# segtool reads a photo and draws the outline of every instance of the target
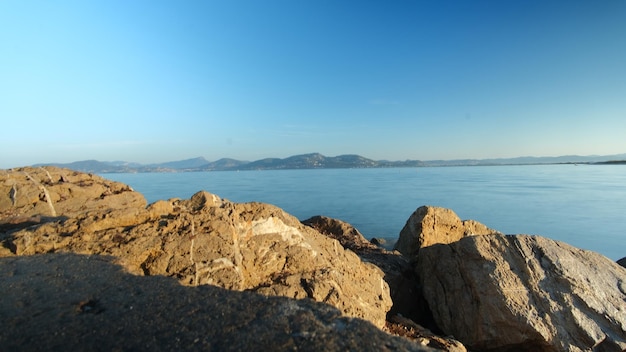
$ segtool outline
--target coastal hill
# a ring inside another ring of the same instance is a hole
[[[393,161],[383,160],[372,160],[359,155],[342,155],[330,157],[317,153],[311,153],[282,158],[266,158],[254,161],[242,161],[228,158],[224,158],[214,161],[210,161],[202,157],[152,164],[142,164],[133,162],[117,161],[110,162],[93,160],[78,161],[70,163],[40,163],[32,166],[54,166],[73,169],[78,171],[96,173],[125,173],[148,172],[182,172],[205,171],[270,170],[293,169],[366,168],[423,167],[454,166],[524,165],[541,164],[624,164],[626,159],[626,154],[598,156],[579,156],[575,155],[552,157],[520,157],[514,158],[480,159],[430,160],[426,161],[416,160]]]

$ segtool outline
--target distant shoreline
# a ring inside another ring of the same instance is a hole
[[[250,162],[227,158],[223,158],[216,161],[209,161],[202,157],[154,164],[145,164],[123,161],[106,162],[95,160],[88,160],[69,163],[40,163],[32,166],[57,166],[90,173],[164,173],[187,172],[224,171],[273,170],[324,169],[398,168],[439,167],[472,166],[504,166],[527,165],[626,165],[626,154],[599,156],[528,157],[486,159],[427,160],[429,161],[415,160],[394,161],[369,159],[358,155],[341,155],[333,157],[328,157],[318,153],[311,153],[282,158],[266,158]]]

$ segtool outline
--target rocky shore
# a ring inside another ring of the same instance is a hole
[[[318,216],[301,221],[274,206],[261,203],[235,203],[201,190],[189,199],[170,199],[147,204],[144,197],[128,186],[93,175],[55,167],[25,168],[0,170],[0,320],[0,346],[4,350],[216,350],[514,351],[621,351],[626,349],[626,268],[600,255],[539,236],[506,235],[472,220],[461,221],[450,209],[422,206],[411,214],[392,252],[367,241],[354,227],[339,220]]]

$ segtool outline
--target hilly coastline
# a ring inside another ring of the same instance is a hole
[[[151,164],[142,164],[134,162],[118,161],[113,162],[93,160],[78,161],[69,163],[40,163],[32,166],[53,166],[62,167],[84,172],[99,173],[130,173],[153,172],[178,172],[260,170],[363,168],[433,167],[450,166],[486,166],[509,165],[556,164],[626,164],[626,154],[598,156],[581,156],[573,155],[553,157],[527,157],[484,159],[426,160],[407,160],[401,161],[375,160],[353,154],[330,157],[317,153],[311,153],[291,156],[286,158],[266,158],[254,161],[244,161],[228,158],[224,158],[214,161],[210,161],[202,157]]]

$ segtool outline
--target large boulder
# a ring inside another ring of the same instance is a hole
[[[426,206],[421,206],[410,216],[400,233],[394,248],[403,254],[410,257],[417,255],[420,248],[429,246],[435,244],[445,244],[454,242],[464,237],[468,236],[500,233],[474,220],[461,220],[452,210],[440,207]]]
[[[439,327],[447,334],[453,335],[471,349],[489,351],[517,350],[538,351],[619,351],[626,349],[626,269],[605,257],[596,253],[575,248],[566,244],[541,237],[524,235],[487,235],[465,237],[456,242],[420,248],[416,270],[422,282],[423,292]]]
[[[12,351],[213,351],[433,351],[415,342],[389,335],[364,320],[344,317],[336,308],[309,300],[296,300],[284,297],[269,297],[249,292],[238,292],[207,285],[186,288],[170,277],[144,277],[130,275],[113,263],[111,258],[70,254],[47,254],[34,256],[0,258],[0,326],[0,350]]]
[[[129,272],[141,275],[164,275],[177,278],[182,284],[194,286],[209,284],[229,289],[296,298],[308,298],[335,306],[347,316],[366,319],[380,327],[384,327],[386,315],[392,305],[388,286],[383,277],[383,272],[373,264],[361,261],[353,252],[344,249],[339,243],[300,223],[298,219],[271,205],[259,203],[235,204],[206,192],[199,192],[188,200],[159,201],[145,208],[135,207],[115,207],[87,209],[67,218],[59,219],[28,228],[11,230],[0,234],[0,255],[29,255],[54,252],[70,252],[84,254],[102,254],[114,256]]]
[[[17,228],[21,228],[49,221],[61,220],[80,215],[88,211],[102,211],[136,209],[144,209],[147,203],[144,197],[125,184],[108,180],[96,175],[82,173],[67,169],[45,166],[47,167],[28,167],[5,170],[0,170],[0,231],[5,231]]]

